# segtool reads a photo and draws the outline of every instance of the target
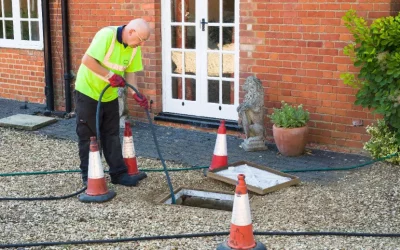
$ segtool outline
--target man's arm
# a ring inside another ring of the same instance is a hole
[[[93,72],[105,78],[106,79],[107,79],[111,76],[108,76],[109,72],[109,70],[108,70],[101,65],[98,61],[89,55],[87,54],[85,54],[82,59],[82,63]]]

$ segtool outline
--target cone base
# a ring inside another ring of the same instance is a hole
[[[218,245],[219,246],[215,249],[220,250],[233,250],[236,248],[232,248],[228,246],[227,242],[225,242]],[[265,245],[258,241],[256,241],[256,246],[252,248],[248,249],[251,250],[249,249],[256,250],[267,250],[267,247],[266,249]]]
[[[109,190],[106,194],[98,195],[95,196],[89,195],[85,193],[78,196],[79,201],[83,202],[92,203],[90,202],[99,203],[106,202],[112,199],[116,196],[116,194],[113,190]]]

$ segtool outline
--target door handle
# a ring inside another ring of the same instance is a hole
[[[205,31],[205,24],[208,24],[208,22],[205,22],[205,18],[202,18],[201,22],[200,23],[202,27],[202,31]]]

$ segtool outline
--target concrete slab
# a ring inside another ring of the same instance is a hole
[[[11,116],[1,119],[0,120],[0,126],[5,127],[11,127],[19,129],[28,130],[32,131],[54,123],[57,122],[57,119],[51,117],[39,116],[22,114],[19,114]]]

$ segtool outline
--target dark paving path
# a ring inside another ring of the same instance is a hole
[[[364,163],[372,159],[360,155],[339,153],[321,150],[312,150],[311,154],[307,154],[299,157],[285,157],[279,154],[274,144],[268,144],[268,150],[259,152],[246,152],[239,147],[240,143],[244,140],[239,139],[234,136],[227,136],[228,152],[228,157],[229,163],[243,160],[280,170],[305,169],[343,167],[352,166]],[[208,165],[210,164],[215,144],[216,134],[155,125],[156,133],[160,147],[161,152],[165,160],[191,165]],[[137,122],[132,128],[136,153],[137,156],[153,158],[159,159],[155,146],[150,128],[147,123]],[[77,141],[77,137],[75,133],[75,118],[70,119],[59,119],[56,123],[30,133],[38,133],[56,138]],[[45,109],[44,105],[27,103],[28,109],[20,109],[25,103],[4,99],[0,99],[0,119],[6,117],[16,114],[32,114],[38,111],[43,113]],[[347,173],[349,171],[325,171],[323,172],[312,172],[294,173],[294,175],[299,176],[302,181],[315,181],[321,184],[336,180]],[[121,128],[121,137],[124,131]]]

